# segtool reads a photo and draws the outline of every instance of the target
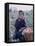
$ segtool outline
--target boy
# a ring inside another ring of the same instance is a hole
[[[24,18],[24,13],[21,9],[19,12],[19,16],[17,20],[16,21],[15,25],[16,29],[15,34],[15,39],[19,39],[21,41],[25,41],[24,35],[22,38],[22,31],[18,31],[23,27],[26,27],[26,24]]]

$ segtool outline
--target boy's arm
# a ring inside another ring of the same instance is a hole
[[[26,23],[24,19],[23,22],[24,27],[26,27]]]

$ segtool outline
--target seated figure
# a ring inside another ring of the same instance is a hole
[[[25,27],[26,28],[26,24],[24,19],[24,12],[22,10],[19,11],[19,16],[18,19],[16,20],[16,22],[15,22],[15,28],[16,28],[16,31],[15,31],[15,39],[19,39],[20,41],[25,41],[25,39],[24,36],[22,36],[22,31],[19,31],[22,27]],[[23,38],[22,38],[23,37]]]

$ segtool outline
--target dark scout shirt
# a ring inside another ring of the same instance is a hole
[[[21,27],[26,27],[26,24],[24,20],[18,19],[17,18],[15,25],[17,31],[19,31],[19,29],[23,28]]]

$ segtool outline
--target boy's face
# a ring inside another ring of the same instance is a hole
[[[20,19],[24,19],[23,13],[21,11],[19,15],[21,15],[19,17]]]
[[[21,11],[19,15],[22,16],[23,16],[23,13]]]

